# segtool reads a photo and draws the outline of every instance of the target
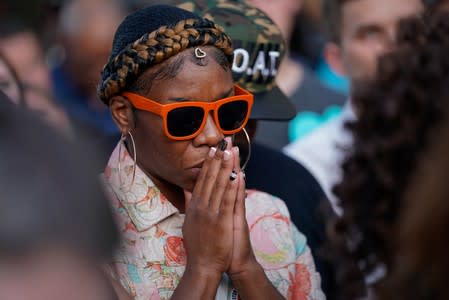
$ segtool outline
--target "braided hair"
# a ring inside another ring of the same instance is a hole
[[[223,32],[222,28],[210,20],[201,18],[194,14],[176,7],[164,5],[155,5],[137,11],[126,18],[118,28],[114,39],[112,52],[108,62],[104,67],[98,89],[98,95],[103,102],[108,105],[109,99],[134,83],[140,75],[150,68],[172,57],[189,48],[200,46],[212,46],[220,50],[225,55],[228,65],[232,65],[233,55],[232,43],[230,37]]]
[[[347,241],[350,247],[348,255],[353,256],[366,276],[373,275],[375,271],[390,269],[397,246],[397,239],[394,232],[403,207],[403,194],[410,182],[410,175],[415,169],[419,158],[432,137],[431,133],[441,121],[448,110],[449,90],[448,82],[449,74],[449,14],[442,14],[407,20],[400,25],[399,34],[398,49],[382,58],[379,65],[377,77],[374,82],[354,85],[353,101],[361,118],[347,126],[354,136],[354,144],[343,166],[343,180],[333,190],[340,200],[344,213],[335,226],[336,235]]]

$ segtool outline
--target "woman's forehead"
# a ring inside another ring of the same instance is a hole
[[[182,96],[178,97],[171,97],[167,99],[170,102],[174,101],[178,102],[195,101],[201,101],[210,102],[218,100],[229,97],[233,95],[234,95],[234,87],[231,87],[230,89],[217,95],[216,97],[210,97],[206,98]]]
[[[191,59],[185,59],[193,53],[187,53],[182,56],[183,62],[176,65],[177,69],[174,72],[173,76],[156,75],[153,79],[150,92],[146,96],[153,99],[167,100],[178,99],[184,99],[180,101],[186,101],[190,99],[195,100],[214,100],[223,98],[232,94],[234,90],[233,85],[232,74],[230,68],[224,68],[211,58],[207,57],[208,53],[207,51],[204,59],[204,63],[200,64]],[[150,81],[150,74],[147,73],[141,76],[147,76]],[[161,65],[161,68],[168,67],[168,65]],[[162,69],[156,71],[164,72]],[[170,65],[170,60],[166,62]]]

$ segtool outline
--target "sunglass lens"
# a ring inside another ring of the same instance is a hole
[[[171,110],[167,115],[167,127],[170,134],[176,137],[183,137],[188,136],[196,132],[200,127],[202,123],[204,116],[204,110],[199,107],[182,107]]]
[[[243,100],[236,100],[238,101],[233,101],[222,105],[218,110],[218,115],[220,123],[221,128],[226,131],[231,131],[236,129],[242,126],[245,120],[248,113],[248,103]]]

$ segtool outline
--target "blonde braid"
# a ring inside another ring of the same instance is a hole
[[[232,43],[230,37],[225,34],[220,26],[207,19],[187,19],[179,22],[173,26],[163,26],[152,32],[144,35],[133,43],[124,48],[119,54],[110,60],[103,70],[102,77],[103,79],[98,88],[98,96],[107,104],[109,99],[113,96],[120,93],[123,89],[149,68],[166,60],[191,47],[210,45],[222,50],[227,57],[229,62],[232,63],[233,55]]]

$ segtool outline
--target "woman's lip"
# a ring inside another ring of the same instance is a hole
[[[198,163],[189,168],[190,169],[198,168],[201,169],[204,163],[204,161],[202,161]]]
[[[204,160],[196,164],[189,168],[188,169],[189,173],[190,173],[195,177],[197,177],[199,174],[203,166],[204,162]]]
[[[194,168],[190,168],[191,172],[196,173],[194,174],[199,174],[199,173],[201,170],[201,168],[197,167],[192,167]]]

